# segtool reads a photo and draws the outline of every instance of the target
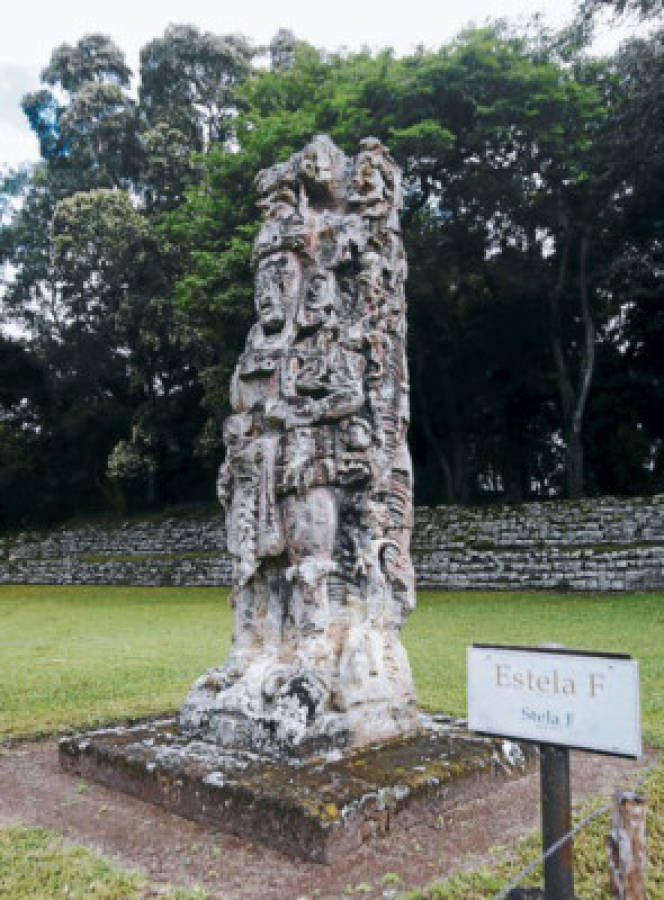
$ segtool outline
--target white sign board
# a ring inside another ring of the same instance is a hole
[[[468,725],[471,730],[513,738],[598,751],[621,756],[637,757],[641,755],[641,722],[639,696],[638,662],[620,654],[590,654],[578,651],[476,646],[467,649],[467,683]]]

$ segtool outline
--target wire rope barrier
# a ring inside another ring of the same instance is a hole
[[[611,810],[613,802],[609,802],[592,811],[538,857],[521,870],[508,884],[493,896],[493,900],[506,900],[514,889],[538,867],[596,818]],[[637,793],[651,773],[659,764],[659,758],[643,773],[633,788],[633,793]]]

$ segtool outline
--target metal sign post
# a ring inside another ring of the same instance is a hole
[[[567,748],[552,745],[540,744],[540,778],[542,833],[542,845],[544,853],[557,842],[570,832],[572,827],[569,752]],[[573,847],[572,839],[568,838],[551,856],[544,859],[544,884],[546,900],[574,900]]]
[[[538,743],[540,748],[540,768],[542,835],[544,854],[556,847],[544,860],[545,900],[574,900],[573,860],[572,831],[569,747],[633,758],[641,756],[641,736],[638,663],[625,654],[587,652],[549,646],[534,648],[477,644],[468,648],[467,671],[468,727],[475,732]]]

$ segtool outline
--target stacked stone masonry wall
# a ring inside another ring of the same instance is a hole
[[[550,502],[476,508],[453,506],[417,509],[412,539],[412,555],[419,587],[458,589],[547,589],[593,591],[655,590],[664,588],[664,494],[649,498],[618,499],[610,497],[574,502]],[[229,585],[232,579],[221,512],[197,510],[171,517],[59,528],[47,533],[32,532],[0,537],[0,583],[52,584],[108,584],[198,586]]]

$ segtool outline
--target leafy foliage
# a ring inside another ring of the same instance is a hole
[[[254,175],[302,147],[315,133],[326,132],[349,154],[368,133],[385,140],[405,172],[406,202],[402,221],[410,268],[408,285],[412,403],[411,439],[419,502],[477,501],[600,491],[655,491],[662,487],[664,434],[658,413],[662,381],[662,33],[629,43],[611,60],[591,60],[584,55],[584,31],[522,35],[498,25],[464,32],[444,47],[399,58],[391,52],[330,53],[315,49],[283,29],[263,51],[238,36],[205,34],[192,26],[174,25],[142,48],[137,101],[127,92],[131,74],[120,51],[107,36],[90,35],[56,48],[42,74],[43,87],[24,97],[23,108],[40,140],[42,162],[30,173],[3,176],[0,258],[5,265],[3,320],[22,332],[20,345],[40,376],[2,415],[8,465],[2,500],[7,522],[63,516],[86,509],[142,507],[211,495],[231,370],[253,315],[251,245],[257,226]],[[253,65],[262,52],[270,66]]]
[[[166,124],[180,132],[187,140],[192,149],[201,150],[229,135],[235,103],[236,86],[248,75],[253,50],[242,37],[232,35],[220,36],[210,33],[200,33],[195,27],[188,25],[170,25],[161,38],[154,39],[141,50],[141,73],[140,96],[141,111],[150,126],[155,127],[158,123]]]

